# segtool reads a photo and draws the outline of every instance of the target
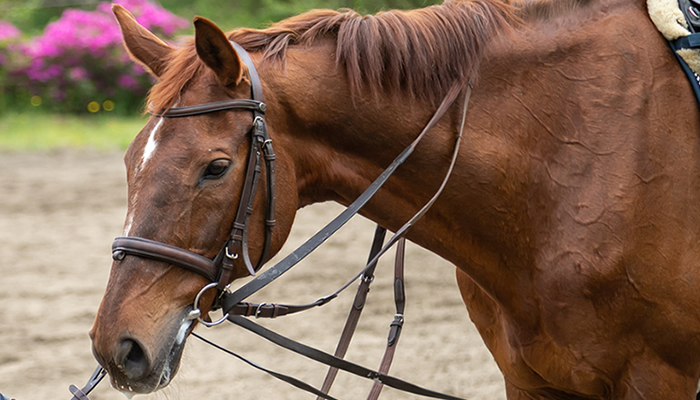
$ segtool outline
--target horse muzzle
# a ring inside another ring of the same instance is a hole
[[[138,336],[132,332],[125,331],[115,336],[117,340],[110,340],[108,335],[101,335],[102,331],[97,323],[91,332],[91,336],[93,340],[93,353],[98,362],[107,370],[110,376],[112,387],[126,394],[146,394],[154,392],[165,387],[169,384],[179,368],[181,358],[186,338],[193,329],[195,321],[188,317],[189,310],[185,310],[179,318],[172,318],[176,323],[171,324],[153,337],[152,341],[148,343],[149,335]]]

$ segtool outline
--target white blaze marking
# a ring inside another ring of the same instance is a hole
[[[134,207],[133,203],[135,203],[136,199],[136,195],[134,195],[134,200],[129,208],[126,225],[124,229],[124,235],[122,235],[126,237],[130,236],[130,231],[133,224],[133,220],[134,220],[132,208]]]
[[[151,132],[148,139],[146,146],[145,146],[140,169],[142,170],[145,166],[146,163],[151,157],[156,150],[157,144],[155,137],[156,133],[160,127],[164,120],[164,118],[160,118],[160,119],[154,128]]]
[[[136,169],[135,175],[144,169],[146,163],[152,156],[155,151],[157,146],[157,142],[155,137],[158,130],[163,122],[164,118],[161,117],[155,126],[150,133],[146,144],[144,148],[144,151],[140,165]],[[133,223],[133,212],[130,210],[133,208],[136,201],[136,195],[134,195],[134,199],[129,206],[129,211],[127,217],[127,222],[124,229],[124,236],[129,236],[130,231]]]
[[[124,229],[124,233],[123,236],[128,237],[133,223],[133,215],[129,214],[128,219],[128,221]]]

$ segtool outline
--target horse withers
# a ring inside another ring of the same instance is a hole
[[[124,8],[114,6],[128,52],[159,80],[150,93],[148,107],[154,114],[126,152],[128,207],[124,235],[158,241],[214,259],[228,239],[246,174],[252,119],[250,110],[229,110],[176,119],[158,116],[168,109],[251,97],[250,73],[228,40],[249,51],[261,80],[267,106],[266,118],[277,160],[276,225],[271,237],[271,254],[277,253],[288,235],[297,208],[329,199],[348,206],[422,129],[447,91],[456,83],[476,82],[467,113],[463,139],[454,173],[441,197],[409,233],[407,238],[456,264],[458,285],[470,315],[504,375],[508,399],[693,399],[700,373],[700,121],[692,92],[666,43],[650,23],[643,0],[544,0],[507,4],[492,0],[448,0],[444,4],[407,12],[393,11],[363,17],[353,12],[315,11],[293,17],[263,30],[238,29],[225,34],[207,19],[195,18],[195,38],[175,50],[136,23]],[[148,393],[166,386],[177,371],[184,342],[196,324],[189,316],[194,299],[208,279],[163,261],[128,256],[115,262],[91,335],[95,357],[108,370],[114,386],[125,392]],[[463,107],[458,100],[361,213],[391,230],[399,229],[434,193],[448,166]],[[248,240],[253,265],[261,256],[265,233],[265,185],[261,185],[253,205]],[[249,274],[245,264],[235,261],[230,280]],[[210,306],[215,293],[208,291],[199,303]]]

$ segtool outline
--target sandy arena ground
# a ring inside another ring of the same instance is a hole
[[[111,240],[121,234],[125,211],[125,175],[120,153],[62,152],[34,154],[0,154],[0,392],[18,400],[69,399],[68,384],[83,386],[96,365],[91,353],[88,335],[109,274]],[[406,322],[391,374],[417,384],[474,400],[497,400],[505,398],[502,377],[468,317],[455,285],[454,266],[411,244],[407,254],[407,297]],[[187,345],[181,370],[173,384],[162,392],[135,399],[314,399],[312,396],[253,369],[234,358],[191,338]],[[306,260],[257,297],[257,301],[307,303],[333,291],[359,270],[365,261],[373,230],[372,222],[358,217]],[[383,353],[388,326],[393,317],[391,255],[380,266],[367,305],[347,358],[376,369]],[[273,346],[235,326],[225,325],[213,328],[198,327],[197,332],[269,368],[301,378],[318,387],[325,373],[325,367]],[[333,303],[307,313],[263,322],[284,334],[332,353],[354,294],[354,285]],[[301,210],[284,254],[309,237],[342,209],[338,205],[324,204]],[[364,399],[372,382],[341,373],[331,393],[342,400]],[[92,400],[124,399],[104,381],[92,394]],[[380,399],[415,399],[420,398],[385,388]]]

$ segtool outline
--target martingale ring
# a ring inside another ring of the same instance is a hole
[[[196,296],[193,305],[193,310],[189,313],[192,315],[196,315],[195,319],[205,326],[210,327],[216,326],[226,321],[229,316],[229,313],[227,313],[218,320],[212,322],[206,321],[201,318],[201,311],[199,308],[199,303],[200,299],[204,292],[217,286],[217,282],[213,282],[208,284],[202,288]]]

